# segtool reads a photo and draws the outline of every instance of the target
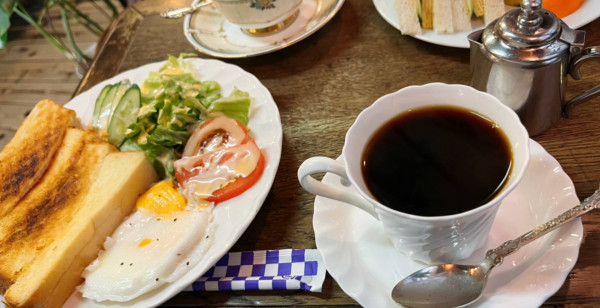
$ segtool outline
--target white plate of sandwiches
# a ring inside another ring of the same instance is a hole
[[[375,7],[384,20],[404,34],[412,36],[423,41],[439,45],[461,48],[469,48],[467,35],[473,31],[482,28],[511,9],[515,9],[515,6],[504,5],[504,0],[415,0],[378,0],[372,0]],[[600,17],[600,0],[585,0],[581,6],[576,11],[562,19],[570,28],[577,29]],[[435,10],[445,12],[441,14],[442,18],[426,17]],[[460,14],[461,10],[468,14]],[[421,13],[415,12],[420,9]],[[400,20],[405,20],[401,24]]]
[[[151,307],[160,305],[189,286],[226,253],[252,222],[271,188],[280,161],[282,138],[282,130],[278,109],[269,91],[252,75],[233,65],[214,60],[187,58],[186,62],[199,73],[200,80],[217,80],[224,98],[236,89],[247,92],[251,99],[248,124],[249,134],[264,156],[264,171],[256,183],[240,195],[191,215],[179,207],[178,212],[155,212],[132,223],[131,218],[142,212],[135,202],[159,179],[152,165],[142,151],[119,151],[90,130],[77,127],[89,127],[96,99],[105,85],[114,84],[126,79],[141,86],[150,73],[158,71],[166,61],[149,64],[122,73],[97,85],[76,97],[63,107],[49,101],[40,102],[32,111],[13,139],[0,153],[0,287],[1,301],[15,307]],[[106,260],[118,263],[106,265],[110,269],[101,290],[121,293],[110,298],[128,298],[124,301],[102,300],[98,301],[82,297],[84,268],[101,268]],[[120,244],[119,256],[113,252],[125,229],[133,234],[133,245]],[[141,267],[150,275],[128,276],[137,267]],[[158,229],[159,235],[155,235],[151,229]]]

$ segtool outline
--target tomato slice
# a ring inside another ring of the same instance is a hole
[[[223,187],[217,190],[213,193],[211,197],[206,198],[207,201],[217,204],[235,197],[241,194],[254,185],[261,177],[264,171],[266,164],[266,160],[261,150],[260,152],[260,156],[258,161],[256,167],[252,173],[245,177],[239,177],[234,181]]]
[[[245,143],[250,139],[248,128],[240,122],[234,119],[222,116],[207,121],[197,128],[190,137],[183,151],[183,156],[193,156],[201,153],[205,151],[211,151],[221,147],[230,147]]]
[[[183,186],[189,179],[198,174],[198,169],[194,169],[190,171],[184,168],[180,168],[182,169],[176,169],[175,174],[175,176],[179,185],[179,186]]]
[[[221,117],[209,121],[194,132],[188,143],[181,159],[175,162],[175,175],[179,184],[184,190],[188,202],[206,202],[217,204],[235,197],[241,194],[256,183],[261,177],[266,165],[266,158],[253,139],[249,136],[247,127],[237,121],[226,117]],[[237,170],[237,177],[226,170]],[[251,156],[245,156],[247,152]],[[193,184],[187,183],[193,180]]]

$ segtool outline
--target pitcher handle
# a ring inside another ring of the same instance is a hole
[[[583,50],[582,53],[574,57],[571,63],[569,70],[570,75],[576,80],[580,80],[582,77],[580,71],[581,65],[589,60],[596,58],[600,58],[600,46],[593,46]],[[600,85],[598,85],[573,98],[566,103],[563,109],[563,113],[566,115],[573,106],[577,104],[593,97],[600,94]]]
[[[344,191],[340,189],[318,181],[311,176],[316,173],[328,172],[335,174],[341,177],[341,183],[345,186],[350,186],[351,184],[346,173],[345,167],[342,163],[327,157],[312,157],[302,163],[298,170],[298,178],[302,187],[311,194],[317,195],[336,200],[341,201],[354,206],[366,212],[379,221],[379,219],[372,204],[357,193],[352,191]]]

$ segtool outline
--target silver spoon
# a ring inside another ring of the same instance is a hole
[[[600,188],[580,204],[570,209],[553,219],[537,227],[518,238],[505,242],[498,247],[487,251],[484,261],[478,265],[466,265],[446,264],[424,268],[404,278],[393,289],[391,295],[396,302],[408,307],[457,307],[466,305],[475,302],[482,294],[490,271],[503,262],[503,258],[516,251],[520,248],[568,222],[592,210],[600,207]]]
[[[165,12],[160,13],[160,16],[164,18],[174,19],[183,17],[184,15],[193,13],[194,12],[200,8],[210,4],[213,2],[211,0],[207,0],[199,3],[195,5],[188,7],[172,9]]]

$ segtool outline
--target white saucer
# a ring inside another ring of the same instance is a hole
[[[184,33],[189,42],[199,51],[212,56],[226,58],[238,58],[254,56],[269,53],[284,48],[302,40],[318,30],[328,22],[339,11],[345,0],[303,0],[300,6],[298,16],[288,27],[271,35],[255,36],[244,33],[239,27],[232,24],[223,17],[213,5],[205,6],[194,13],[185,17],[184,24]],[[202,0],[194,0],[194,5]]]
[[[327,270],[345,292],[364,307],[390,307],[399,306],[390,297],[392,288],[400,279],[427,265],[413,261],[393,248],[392,243],[386,238],[381,224],[370,216],[358,209],[340,202],[316,196],[313,221],[317,248],[323,257]],[[561,287],[567,275],[576,263],[583,232],[582,220],[578,219],[522,248],[514,254],[505,258],[504,263],[492,271],[483,296],[474,306],[481,307],[538,307]],[[477,252],[463,264],[476,264],[482,260],[486,250],[497,246],[503,242],[519,236],[579,203],[572,181],[553,157],[534,141],[530,140],[531,160],[522,182],[505,200],[498,211],[486,248]],[[323,177],[323,182],[342,187],[338,176],[328,173]]]

